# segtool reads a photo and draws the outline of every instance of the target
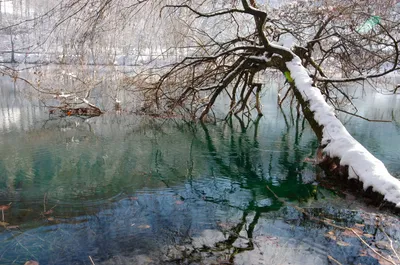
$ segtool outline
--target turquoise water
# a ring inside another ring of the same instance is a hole
[[[234,256],[235,264],[278,264],[264,255],[279,257],[292,264],[328,264],[327,255],[333,256],[344,264],[359,262],[363,264],[377,264],[373,257],[360,256],[361,243],[352,237],[348,243],[352,247],[333,244],[325,235],[330,228],[306,219],[303,214],[290,207],[291,203],[303,207],[313,215],[328,217],[348,225],[365,223],[365,232],[371,233],[375,226],[365,221],[365,212],[358,209],[364,205],[318,185],[316,177],[322,174],[304,159],[314,155],[318,144],[306,122],[292,118],[287,108],[282,112],[276,108],[276,88],[265,88],[264,115],[260,120],[246,122],[233,118],[231,122],[204,125],[175,119],[156,119],[124,113],[119,115],[112,113],[86,120],[74,117],[49,119],[48,111],[34,98],[27,99],[6,80],[2,80],[0,92],[0,205],[12,204],[4,213],[8,228],[0,228],[0,264],[23,264],[28,260],[36,260],[43,264],[91,264],[90,257],[97,264],[216,264]],[[350,132],[385,163],[394,175],[399,175],[400,132],[396,123],[369,123],[352,118],[347,124]],[[385,114],[388,104],[384,102],[380,111]],[[393,228],[392,237],[399,237],[398,230]]]

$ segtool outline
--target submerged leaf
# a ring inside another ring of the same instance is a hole
[[[359,256],[368,256],[367,250],[365,249],[360,249]]]
[[[6,222],[1,222],[0,220],[0,226],[3,226],[5,227],[10,224]]]
[[[382,265],[392,265],[396,263],[388,262],[390,261],[384,259],[383,256],[377,255],[376,253],[372,252],[371,251],[370,256],[371,256],[378,260],[379,264]]]
[[[363,236],[367,238],[372,238],[375,237],[371,234],[364,234]]]
[[[45,212],[44,211],[44,215],[49,215],[53,213],[54,212],[53,209],[51,209],[49,210]]]
[[[21,228],[17,225],[12,225],[14,226],[8,226],[5,228],[10,229],[19,229]]]
[[[333,231],[329,231],[329,232],[325,234],[325,237],[329,238],[335,241],[337,240],[337,238],[334,233]]]
[[[363,231],[360,229],[355,227],[350,230],[351,229],[347,229],[343,232],[342,233],[343,236],[352,237],[356,237],[358,234],[359,236],[363,235]]]
[[[390,250],[391,247],[390,246],[389,242],[385,241],[379,241],[375,242],[376,247],[379,249],[383,249]]]
[[[346,247],[349,246],[350,246],[350,244],[346,242],[342,241],[337,241],[337,245]]]
[[[29,260],[31,261],[27,261],[24,265],[38,265],[40,264],[36,261]]]

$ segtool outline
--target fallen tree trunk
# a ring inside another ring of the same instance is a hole
[[[326,158],[320,163],[325,170],[332,171],[339,175],[345,176],[350,180],[356,180],[362,183],[363,190],[369,193],[377,192],[383,196],[377,196],[387,202],[396,208],[400,208],[400,180],[392,176],[381,161],[374,157],[370,152],[351,136],[342,123],[338,120],[332,107],[328,105],[319,89],[312,85],[312,80],[303,66],[299,57],[293,56],[292,60],[286,63],[287,68],[290,72],[291,76],[290,82],[294,91],[296,98],[301,105],[305,116],[318,138]]]

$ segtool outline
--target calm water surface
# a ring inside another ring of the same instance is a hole
[[[303,159],[313,156],[318,143],[307,124],[292,119],[289,109],[282,112],[276,108],[276,87],[265,88],[264,117],[255,122],[243,123],[236,119],[229,123],[206,125],[188,123],[178,120],[151,119],[127,114],[117,115],[112,113],[86,120],[73,117],[49,119],[47,110],[35,99],[28,100],[5,78],[0,84],[0,205],[13,204],[4,213],[8,228],[0,228],[0,264],[23,264],[30,259],[45,264],[91,264],[90,256],[96,264],[223,264],[233,257],[236,264],[328,264],[328,254],[344,264],[379,264],[376,258],[362,254],[365,249],[355,237],[333,240],[326,235],[333,228],[310,221],[289,205],[298,205],[313,215],[331,219],[343,225],[363,224],[364,233],[373,233],[375,213],[361,202],[340,196],[336,192],[320,187],[314,179],[321,173]],[[400,175],[400,125],[395,123],[370,123],[344,117],[350,132],[386,164],[393,175]],[[366,106],[360,110],[363,114],[387,118],[396,113],[399,103],[395,97],[368,97]],[[399,229],[394,226],[389,232],[394,239],[400,239]],[[383,240],[383,236],[378,233],[374,241]],[[268,187],[281,199],[276,198]]]

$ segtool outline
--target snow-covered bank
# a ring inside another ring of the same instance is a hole
[[[325,147],[324,152],[330,157],[336,157],[340,159],[340,164],[349,166],[349,178],[355,178],[362,182],[365,190],[371,186],[373,190],[383,195],[385,200],[394,204],[400,208],[400,180],[393,177],[388,171],[382,162],[376,158],[357,141],[351,136],[341,122],[337,119],[333,108],[327,104],[323,96],[317,87],[312,86],[312,81],[304,67],[303,67],[299,58],[296,55],[293,60],[285,64],[290,71],[296,87],[302,95],[303,99],[309,102],[310,110],[314,112],[314,119],[318,124],[323,126],[323,137],[321,143]]]

